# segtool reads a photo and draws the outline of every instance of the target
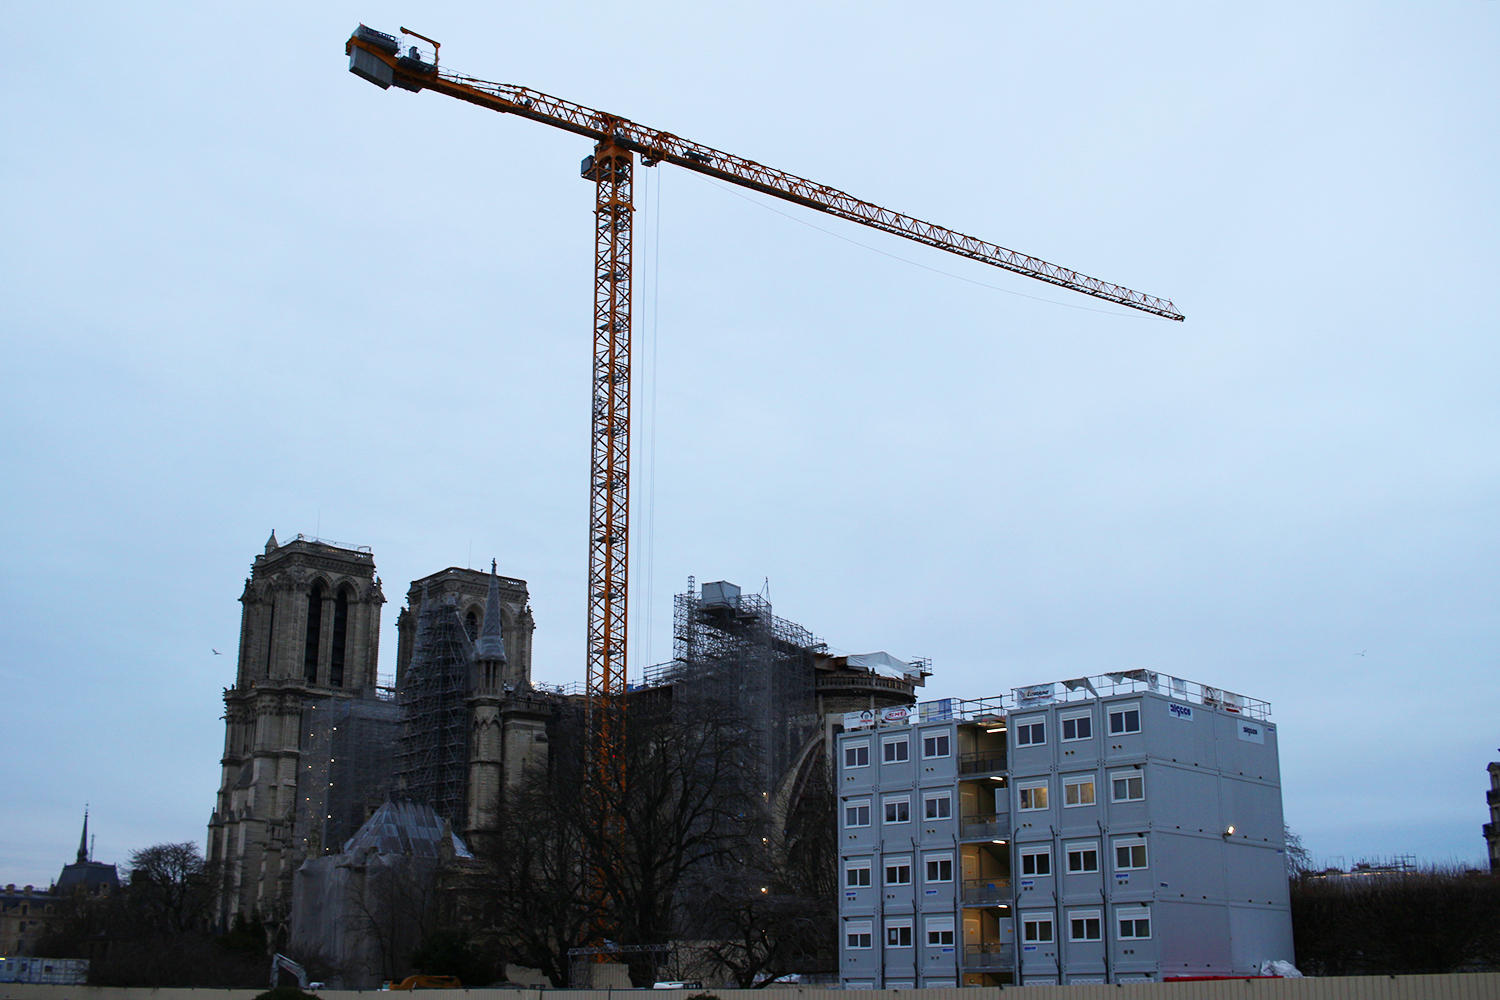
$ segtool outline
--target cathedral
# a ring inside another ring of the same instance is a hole
[[[208,855],[223,876],[217,920],[223,926],[257,917],[288,932],[297,872],[307,861],[332,864],[362,829],[388,801],[384,815],[424,815],[441,830],[427,839],[463,850],[497,828],[506,797],[530,767],[546,767],[551,741],[577,722],[564,694],[536,689],[531,683],[533,623],[526,581],[453,566],[412,582],[396,621],[398,635],[394,681],[378,673],[381,610],[386,600],[371,551],[300,536],[283,544],[272,534],[244,586],[236,684],[224,691],[226,731],[220,788],[208,828]],[[705,700],[731,705],[747,726],[747,748],[760,764],[757,785],[775,815],[772,827],[790,836],[802,811],[816,807],[814,773],[827,767],[829,746],[846,715],[911,704],[930,671],[927,661],[901,662],[885,653],[836,656],[805,628],[774,615],[768,601],[721,580],[697,590],[690,577],[688,592],[675,598],[673,662],[645,669],[643,684],[629,695],[689,720]]]
[[[224,874],[217,920],[226,927],[239,917],[284,923],[290,908],[294,873],[305,860],[337,852],[381,804],[391,798],[427,804],[458,834],[468,838],[494,827],[505,790],[519,781],[527,766],[546,764],[548,722],[556,716],[558,697],[531,688],[532,615],[525,581],[467,569],[449,568],[412,583],[397,621],[399,639],[394,686],[378,673],[381,610],[386,600],[370,549],[345,547],[302,536],[280,544],[273,532],[244,585],[236,683],[224,692],[226,732],[220,789],[208,827],[208,855]]]

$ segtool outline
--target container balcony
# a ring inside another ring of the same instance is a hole
[[[960,836],[963,841],[989,840],[1008,840],[1011,832],[1011,824],[1009,815],[994,815],[990,816],[966,816],[962,818]]]
[[[1012,969],[1015,964],[1015,944],[995,942],[965,945],[963,963],[966,970]]]
[[[980,905],[1009,903],[1012,896],[1011,879],[1007,877],[963,879],[962,895],[964,904]]]
[[[1008,767],[1006,751],[1000,749],[965,753],[959,756],[959,775],[980,775],[1005,772]]]

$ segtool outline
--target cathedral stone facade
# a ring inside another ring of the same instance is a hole
[[[273,535],[255,559],[242,596],[242,624],[235,686],[224,690],[226,731],[221,784],[208,829],[208,857],[219,864],[223,880],[217,919],[226,927],[238,916],[282,924],[290,914],[294,872],[308,858],[336,852],[380,803],[392,796],[432,804],[434,788],[412,782],[411,751],[446,755],[445,779],[461,788],[438,813],[461,835],[481,834],[495,822],[503,792],[530,762],[545,763],[547,722],[554,714],[554,699],[533,692],[530,683],[532,622],[525,581],[453,567],[414,583],[400,616],[396,689],[380,685],[377,673],[381,608],[386,601],[371,553],[300,536],[282,545]],[[438,711],[416,718],[410,710],[437,656],[439,628],[455,638],[462,667]],[[446,721],[442,733],[421,731],[431,718]]]
[[[311,700],[375,697],[381,607],[385,601],[371,553],[300,538],[279,545],[273,532],[262,555],[256,557],[242,595],[242,625],[235,685],[224,692],[226,731],[221,784],[208,832],[208,856],[221,864],[224,880],[219,916],[227,924],[236,915],[280,918],[290,897],[292,874],[303,852],[298,841],[299,797],[300,772],[304,709]],[[302,827],[311,819],[302,809]]]

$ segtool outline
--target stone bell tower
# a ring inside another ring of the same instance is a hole
[[[381,607],[385,601],[369,548],[349,548],[302,536],[280,545],[273,531],[263,554],[256,557],[242,595],[242,623],[235,686],[224,691],[226,732],[221,785],[208,831],[209,858],[221,864],[224,880],[217,917],[226,926],[237,915],[280,921],[289,910],[292,873],[321,829],[324,809],[332,812],[327,787],[312,796],[302,759],[304,749],[319,735],[305,732],[304,711],[311,705],[345,705],[356,700],[378,702],[376,674]],[[318,812],[318,817],[298,815],[303,805]]]

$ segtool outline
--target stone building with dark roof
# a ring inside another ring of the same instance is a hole
[[[116,865],[99,862],[92,860],[88,836],[88,814],[86,809],[81,838],[75,861],[64,866],[60,875],[53,888],[54,894],[58,896],[84,895],[90,897],[106,896],[118,890],[119,879]]]
[[[75,861],[65,865],[53,886],[45,891],[30,885],[19,887],[11,883],[0,890],[0,956],[33,956],[36,942],[63,919],[69,903],[81,898],[86,902],[106,898],[119,889],[117,866],[92,860],[88,832],[88,815],[86,809],[81,838]]]

